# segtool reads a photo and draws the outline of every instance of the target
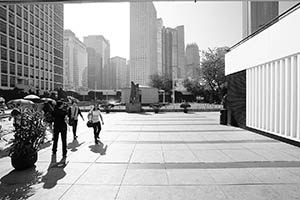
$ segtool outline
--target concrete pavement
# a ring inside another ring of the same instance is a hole
[[[72,133],[68,132],[68,151],[67,164],[63,165],[55,162],[61,160],[61,149],[58,149],[56,160],[51,157],[51,145],[45,146],[39,153],[38,161],[35,168],[18,172],[13,170],[10,163],[10,158],[5,156],[0,158],[0,199],[60,199],[102,199],[106,200],[141,199],[198,199],[229,199],[256,199],[299,199],[300,193],[300,148],[238,128],[219,125],[219,113],[207,112],[183,114],[178,113],[150,113],[139,114],[117,113],[103,114],[105,122],[100,138],[108,147],[105,155],[101,146],[93,143],[93,130],[86,127],[85,122],[79,121],[78,140],[72,142]]]

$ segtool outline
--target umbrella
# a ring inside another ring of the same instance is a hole
[[[36,100],[41,98],[35,95],[28,95],[23,98],[26,100]]]
[[[72,102],[75,101],[75,102],[79,102],[79,100],[71,96],[67,96],[67,99]]]
[[[23,99],[13,99],[15,100],[11,100],[6,104],[18,104],[29,105],[33,105],[34,103],[32,101]]]
[[[46,102],[50,102],[55,105],[56,103],[56,101],[50,98],[42,98],[41,100]]]

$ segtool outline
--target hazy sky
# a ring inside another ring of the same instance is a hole
[[[179,25],[184,25],[185,29],[185,44],[197,42],[199,49],[204,49],[222,46],[231,46],[242,39],[242,7],[241,2],[160,2],[154,2],[157,13],[157,18],[162,18],[164,26],[174,28]],[[129,17],[129,3],[87,3],[85,4],[65,4],[64,25],[66,29],[71,29],[82,42],[83,37],[89,35],[102,35],[111,42],[111,57],[118,56],[129,59],[129,32],[130,28]]]

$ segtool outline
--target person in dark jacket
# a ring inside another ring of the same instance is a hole
[[[54,139],[52,151],[53,155],[56,155],[59,133],[61,133],[62,147],[63,158],[66,158],[67,154],[67,130],[66,117],[68,113],[67,112],[67,105],[65,105],[62,101],[58,101],[55,107],[53,112],[54,120]]]
[[[82,116],[81,111],[80,109],[74,100],[72,103],[72,106],[69,107],[68,112],[69,121],[69,125],[73,127],[72,128],[74,140],[76,140],[78,136],[76,135],[78,120],[78,116],[79,114],[84,122],[83,114]]]

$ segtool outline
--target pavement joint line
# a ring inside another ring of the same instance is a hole
[[[215,132],[231,132],[229,131],[236,132],[245,132],[245,130],[239,129],[222,130],[224,129],[220,130],[142,130],[143,133],[144,132],[166,132],[171,133],[178,132],[182,133],[189,132],[208,132],[206,133]],[[113,130],[115,129],[112,129],[108,130],[104,130],[107,132],[124,132],[128,133],[133,132],[140,132],[141,130],[125,130],[121,129]]]
[[[280,141],[274,140],[219,140],[201,141],[186,141],[182,140],[174,141],[170,140],[160,141],[153,140],[153,141],[146,140],[144,141],[124,140],[123,141],[119,140],[120,141],[115,141],[114,143],[134,144],[136,143],[139,144],[220,144],[235,143],[239,144],[240,143],[280,143]]]
[[[136,142],[134,146],[134,147],[130,155],[129,160],[126,167],[124,174],[120,183],[114,199],[115,200],[117,200],[121,187],[123,183],[128,169],[129,169],[129,165],[131,161],[133,155],[136,147]],[[138,138],[140,135],[139,133],[139,135]],[[143,128],[139,128],[141,129]],[[141,131],[143,130],[139,130]]]
[[[219,125],[218,123],[192,123],[194,124],[190,123],[189,124],[185,123],[179,124],[177,123],[175,124],[113,124],[115,125],[119,125],[134,126],[171,126],[169,125],[176,126],[181,126],[190,125],[195,126],[199,125],[200,126],[204,126]]]

